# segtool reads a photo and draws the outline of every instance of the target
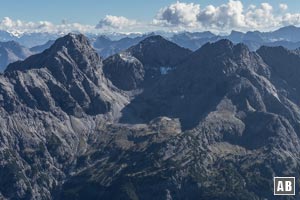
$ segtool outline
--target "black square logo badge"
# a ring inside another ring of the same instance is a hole
[[[295,195],[295,177],[274,177],[274,195]]]

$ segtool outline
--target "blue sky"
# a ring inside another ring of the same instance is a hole
[[[95,24],[106,15],[119,15],[140,20],[149,20],[154,17],[159,9],[175,2],[174,0],[151,0],[146,1],[142,0],[74,0],[70,1],[56,0],[23,0],[25,1],[17,0],[6,0],[1,2],[0,13],[0,18],[9,17],[13,19],[17,19],[29,21],[34,21],[47,20],[56,23],[60,23],[64,19],[74,22],[86,23],[91,24]],[[300,11],[300,3],[296,0],[267,0],[263,1],[259,0],[243,0],[244,5],[257,4],[264,2],[268,2],[272,5],[275,6],[281,3],[285,3],[289,5],[289,9],[291,12]],[[201,5],[201,7],[210,4],[217,5],[228,2],[224,0],[204,1],[199,0],[197,1],[186,0],[180,2],[186,2],[188,3],[193,2]]]
[[[120,31],[137,31],[149,29],[161,29],[180,30],[184,29],[199,30],[205,30],[214,29],[220,31],[226,31],[232,29],[242,30],[261,29],[269,29],[291,24],[296,25],[300,24],[300,2],[293,0],[225,0],[204,1],[202,0],[195,1],[187,0],[183,0],[179,3],[175,0],[151,0],[146,1],[140,0],[77,0],[70,1],[53,0],[8,0],[1,2],[0,13],[0,20],[6,18],[0,22],[0,29],[6,29],[22,31],[28,31],[42,27],[43,31],[50,29],[64,29],[65,27],[54,27],[54,25],[60,25],[64,19],[65,24],[70,24],[68,29],[78,28],[78,24],[71,24],[76,22],[83,25],[79,30],[90,30],[99,23],[98,30],[111,30],[116,29]],[[250,4],[257,6],[252,8],[253,12],[248,11]],[[254,17],[259,14],[265,21],[259,21],[260,19]],[[242,11],[234,8],[236,6],[242,5]],[[31,24],[24,24],[27,22],[38,23],[35,26]],[[47,24],[38,22],[47,20]],[[269,11],[269,16],[262,15]],[[213,10],[213,17],[209,14]],[[187,13],[192,12],[194,16]],[[206,7],[213,4],[213,7]],[[19,20],[23,23],[18,22],[15,20]],[[90,27],[85,26],[90,24]]]

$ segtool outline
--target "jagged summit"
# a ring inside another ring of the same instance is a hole
[[[88,76],[95,84],[101,76],[101,67],[102,63],[100,58],[96,52],[90,45],[89,41],[84,35],[80,34],[75,34],[71,33],[56,40],[52,46],[48,49],[41,53],[31,56],[24,61],[20,61],[10,64],[5,71],[6,73],[18,70],[18,71],[22,71],[32,69],[47,68],[60,82],[65,83],[70,82],[74,78],[77,73],[81,72]],[[94,73],[97,72],[98,76]]]
[[[203,55],[212,55],[213,53],[213,56],[222,55],[224,55],[233,51],[235,45],[230,40],[226,39],[222,39],[215,42],[209,42],[205,44],[193,53],[192,55],[198,55],[196,54]]]
[[[32,56],[23,61],[20,61],[9,65],[4,75],[9,79],[14,80],[15,84],[14,88],[21,92],[20,98],[12,97],[14,103],[16,101],[26,105],[32,108],[37,108],[41,110],[52,111],[57,106],[67,113],[73,115],[80,116],[84,113],[92,115],[109,112],[111,109],[110,101],[123,98],[119,94],[111,90],[110,84],[105,78],[102,71],[102,61],[90,44],[87,38],[81,34],[69,34],[61,38],[57,39],[51,47],[43,52]],[[31,89],[36,87],[41,84],[42,89],[38,91]],[[116,106],[122,105],[123,99],[120,103]],[[40,98],[44,99],[42,104]]]
[[[243,51],[250,51],[246,44],[241,43],[235,44],[230,40],[228,39],[222,39],[215,42],[209,42],[204,45],[195,52],[199,51],[201,53],[208,52],[208,54],[212,53],[216,54],[220,54],[233,53],[240,50]]]
[[[236,87],[253,87],[250,83],[246,82],[242,77],[248,78],[254,74],[267,76],[269,72],[262,60],[255,52],[251,52],[245,45],[241,44],[234,45],[231,41],[224,39],[214,43],[208,43],[198,50],[189,55],[182,63],[180,63],[174,71],[158,81],[151,87],[135,99],[128,107],[123,110],[124,116],[121,120],[127,121],[126,114],[133,112],[138,116],[147,122],[158,116],[178,117],[181,121],[183,129],[190,129],[195,127],[205,114],[214,108],[235,85],[240,85]],[[263,109],[262,103],[258,100],[251,100],[252,105],[259,110]],[[151,110],[147,115],[143,116],[142,113]],[[256,91],[251,91],[255,96],[259,96]],[[129,115],[128,119],[133,121],[137,119],[131,119]],[[246,94],[242,97],[246,99]]]
[[[234,200],[273,199],[273,176],[298,175],[300,163],[300,97],[299,76],[300,57],[298,51],[287,51],[282,48],[263,48],[256,52],[251,52],[242,44],[233,45],[228,39],[208,44],[195,52],[184,49],[160,37],[150,37],[129,49],[102,61],[82,35],[70,34],[57,40],[49,49],[22,62],[14,63],[0,78],[0,199],[134,199],[229,199]]]
[[[88,66],[88,60],[92,60],[95,62],[100,62],[100,58],[91,46],[88,40],[84,35],[80,34],[75,34],[71,33],[56,40],[52,46],[44,52],[39,54],[34,55],[30,57],[24,62],[20,66],[21,62],[12,63],[8,66],[6,71],[21,70],[26,70],[32,68],[47,67],[51,68],[47,62],[53,62],[54,59],[59,60],[57,59],[62,59],[67,61],[67,62],[72,60],[76,62],[82,59],[86,61]]]
[[[143,82],[145,77],[145,70],[143,64],[136,58],[132,56],[128,53],[126,52],[122,52],[122,53],[112,56],[105,60],[104,61],[103,71],[105,75],[114,85],[120,89],[127,91],[133,90],[139,88]]]
[[[168,67],[172,67],[180,62],[191,53],[191,51],[185,48],[181,47],[174,43],[158,35],[154,35],[156,36],[151,36],[145,39],[138,44],[125,51],[128,52],[139,60],[145,65],[151,66],[152,68],[157,67],[165,66]]]
[[[91,46],[89,41],[87,37],[82,34],[69,33],[63,37],[56,40],[54,44],[53,43],[52,48],[54,48],[58,49],[63,47],[67,48],[71,48],[72,47],[76,49],[77,48],[83,48],[89,46]]]
[[[276,76],[271,77],[279,83],[280,90],[291,91],[287,95],[296,102],[300,102],[300,87],[299,83],[300,71],[299,65],[300,59],[300,55],[298,50],[289,50],[281,46],[277,47],[269,47],[263,46],[256,52],[261,56],[264,61],[276,75]]]
[[[165,38],[160,35],[154,35],[147,37],[147,38],[140,42],[140,43],[144,44],[151,43],[162,42],[167,41]]]
[[[100,48],[100,49],[104,47],[105,45],[105,47],[111,45],[112,41],[111,39],[104,35],[99,35],[101,36],[97,37],[94,43],[94,47],[96,48]]]
[[[189,50],[181,47],[165,39],[162,36],[157,35],[148,37],[139,43],[120,53],[110,57],[105,60],[103,69],[105,74],[107,78],[111,80],[114,85],[123,90],[133,90],[139,88],[147,87],[151,85],[162,76],[175,69],[177,65],[185,59],[192,52]]]
[[[258,68],[257,63],[260,59],[255,53],[251,52],[245,44],[241,43],[235,44],[227,39],[223,39],[213,43],[207,43],[199,49],[191,54],[184,65],[188,68],[194,67],[202,63],[210,63],[211,65],[210,67],[223,72],[221,73],[232,73],[239,69],[246,68]],[[200,70],[203,70],[207,67],[203,66]],[[238,63],[238,65],[232,63],[234,62]]]
[[[138,55],[142,53],[149,53],[148,51],[154,50],[155,49],[161,53],[162,53],[161,51],[171,50],[171,48],[180,49],[183,51],[184,48],[180,47],[176,44],[170,41],[159,35],[155,35],[148,37],[140,42],[140,43],[128,49],[127,51],[129,51],[133,54]],[[187,51],[184,53],[191,51],[186,49],[185,51]]]

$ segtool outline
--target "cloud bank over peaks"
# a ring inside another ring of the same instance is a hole
[[[210,29],[218,31],[228,31],[233,29],[240,30],[253,30],[257,29],[262,30],[268,30],[287,25],[300,25],[300,13],[288,13],[288,4],[279,4],[277,8],[273,8],[269,3],[262,3],[258,6],[252,5],[245,7],[241,1],[237,0],[229,0],[228,2],[217,6],[211,5],[202,8],[200,4],[177,2],[161,9],[157,14],[152,23],[158,26],[162,26],[185,27],[185,28],[199,30]]]
[[[70,23],[66,22],[59,24],[54,24],[51,22],[47,21],[31,22],[27,22],[19,20],[14,20],[8,17],[4,17],[0,22],[0,30],[4,30],[9,32],[12,33],[18,34],[27,33],[61,33],[76,32],[80,32],[84,33],[93,31],[94,27],[94,26],[89,25],[85,25],[78,23]]]
[[[191,31],[204,31],[209,30],[216,33],[230,32],[231,30],[244,31],[254,30],[265,31],[273,30],[284,26],[291,25],[300,26],[300,13],[290,13],[287,4],[281,3],[273,7],[271,4],[265,2],[258,5],[249,5],[245,6],[241,0],[229,0],[228,2],[218,5],[208,5],[204,7],[196,3],[189,3],[178,1],[160,9],[153,13],[153,18],[146,21],[139,21],[135,19],[130,19],[124,16],[105,15],[98,23],[93,25],[89,25],[64,21],[60,24],[55,24],[48,21],[28,22],[20,20],[14,20],[8,17],[4,17],[0,22],[0,30],[4,30],[13,33],[19,34],[36,32],[59,33],[77,32],[88,33],[119,32],[127,33],[134,32],[169,31],[173,32],[186,30]]]

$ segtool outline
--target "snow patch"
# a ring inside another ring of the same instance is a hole
[[[163,66],[161,68],[160,66],[160,71],[161,75],[165,75],[169,73],[169,71],[173,70],[174,68],[173,67]]]
[[[14,30],[10,31],[7,31],[10,35],[15,37],[19,38],[23,36],[24,32],[19,30]]]
[[[132,63],[136,61],[136,58],[131,55],[128,53],[121,53],[119,54],[121,58],[121,59],[125,61],[125,62],[129,62]]]

